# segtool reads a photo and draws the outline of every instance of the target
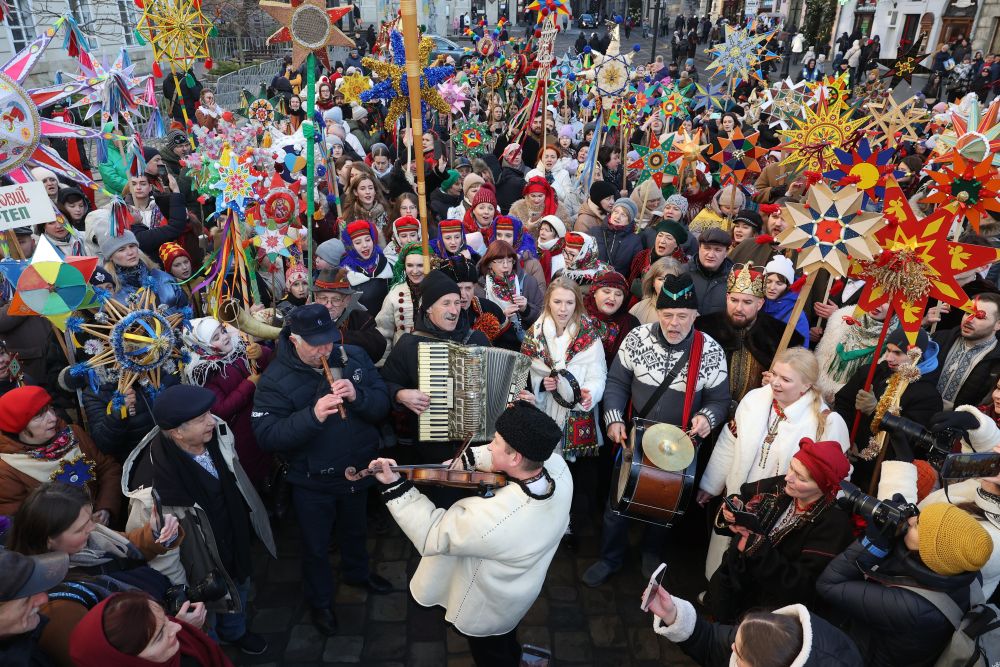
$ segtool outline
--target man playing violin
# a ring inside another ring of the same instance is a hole
[[[518,667],[522,651],[516,637],[517,625],[538,597],[549,565],[567,527],[573,486],[567,464],[555,451],[563,433],[551,418],[527,402],[517,401],[499,416],[494,439],[488,445],[467,449],[460,460],[466,468],[505,473],[508,482],[491,497],[464,497],[447,509],[440,508],[392,468],[396,461],[380,458],[368,466],[383,485],[382,494],[389,511],[423,557],[409,585],[413,598],[423,606],[444,606],[447,620],[466,638],[477,666]]]
[[[628,447],[626,406],[631,403],[631,417],[679,426],[693,436],[704,438],[727,418],[730,399],[726,358],[723,349],[714,339],[694,329],[698,306],[691,276],[686,273],[679,276],[666,275],[656,302],[658,322],[636,327],[625,338],[609,369],[602,409],[609,438],[620,445]],[[628,519],[614,513],[609,503],[604,512],[600,559],[585,572],[582,578],[585,585],[597,587],[622,568],[628,544]],[[647,578],[660,561],[660,552],[666,537],[666,528],[648,525],[644,532],[642,551],[642,569]]]
[[[292,310],[276,343],[276,357],[261,376],[255,393],[251,423],[262,450],[279,454],[289,462],[287,478],[302,534],[302,563],[305,594],[310,605],[312,621],[320,632],[329,636],[337,631],[337,620],[331,608],[333,600],[333,578],[328,556],[331,533],[335,525],[342,561],[343,582],[378,594],[393,590],[390,582],[370,570],[366,542],[367,530],[366,507],[371,480],[350,481],[344,478],[344,469],[370,461],[379,448],[379,425],[389,412],[389,392],[367,353],[360,347],[342,344],[340,331],[323,304],[307,304]],[[330,382],[323,371],[323,361],[327,361],[334,381]]]

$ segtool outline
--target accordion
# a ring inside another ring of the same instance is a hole
[[[418,343],[418,389],[430,397],[430,406],[418,416],[419,441],[436,442],[471,439],[475,442],[491,441],[495,432],[495,421],[526,385],[531,363],[529,358],[522,354],[502,349],[478,346],[467,346],[441,341]]]

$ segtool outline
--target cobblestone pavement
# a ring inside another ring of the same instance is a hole
[[[277,532],[280,561],[269,559],[260,547],[255,552],[256,571],[251,602],[252,629],[265,635],[270,645],[266,654],[249,658],[228,647],[227,651],[235,664],[260,666],[363,665],[374,667],[473,667],[466,640],[447,627],[441,610],[423,608],[409,597],[408,582],[420,559],[394,522],[384,535],[368,538],[374,570],[391,581],[397,590],[385,595],[371,595],[359,589],[342,586],[337,592],[335,608],[340,627],[338,635],[325,639],[313,627],[303,598],[300,562],[297,556],[299,538],[293,516]],[[582,534],[576,554],[561,546],[552,562],[541,595],[519,626],[519,641],[551,649],[555,666],[607,665],[634,667],[695,664],[672,644],[652,632],[651,617],[637,608],[645,582],[639,571],[637,551],[633,549],[623,570],[602,586],[592,590],[579,582],[579,576],[596,559],[600,541],[594,528]],[[676,543],[668,548],[668,586],[676,593],[691,600],[703,586],[698,563],[705,561],[702,547],[686,550]],[[336,573],[339,562],[339,554],[332,550],[330,561]],[[638,523],[633,528],[633,544],[638,540]],[[676,576],[678,570],[700,576]]]

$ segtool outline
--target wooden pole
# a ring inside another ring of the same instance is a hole
[[[798,320],[802,312],[816,278],[816,271],[807,274],[806,280],[799,293],[788,320],[774,357],[777,358],[788,346]]]
[[[406,52],[405,71],[407,78],[411,125],[411,144],[416,153],[418,146],[422,146],[422,128],[423,120],[421,112],[420,83],[421,64],[418,59],[419,47],[416,0],[400,0],[400,13],[403,30],[404,47]],[[416,168],[416,181],[419,213],[421,222],[422,250],[424,257],[424,269],[427,273],[430,268],[430,258],[428,216],[426,197],[425,164],[420,153],[417,153]]]
[[[315,53],[309,52],[306,62],[307,70],[307,118],[303,123],[303,133],[307,139],[306,149],[307,153],[306,160],[307,185],[306,202],[308,265],[308,273],[311,281],[313,276],[314,264],[313,231],[314,224],[315,202],[314,194],[315,184],[315,135],[316,131],[313,116],[315,109]]]

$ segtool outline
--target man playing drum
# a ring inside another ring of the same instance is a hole
[[[726,359],[723,349],[714,339],[693,329],[697,313],[697,303],[691,276],[684,274],[680,276],[666,275],[657,300],[658,322],[637,327],[626,336],[609,371],[603,404],[609,439],[627,448],[626,405],[632,400],[632,417],[675,425],[702,439],[727,418],[730,396]],[[604,513],[600,559],[583,574],[583,583],[593,587],[599,586],[622,567],[627,546],[628,519],[615,513],[609,501]],[[666,535],[665,527],[648,526],[643,537],[643,571],[651,572],[659,562],[659,554]],[[697,368],[697,373],[689,373],[692,367]]]

